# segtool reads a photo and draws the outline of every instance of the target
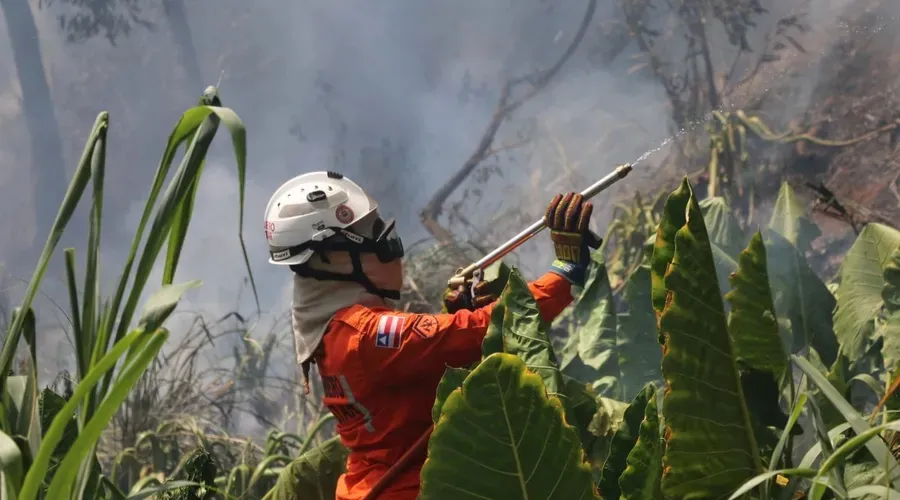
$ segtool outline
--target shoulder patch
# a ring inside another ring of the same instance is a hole
[[[437,319],[432,315],[420,315],[415,321],[412,329],[414,333],[425,339],[431,338],[437,331],[438,325]]]
[[[402,332],[405,322],[405,318],[398,315],[390,315],[386,314],[379,317],[375,341],[376,347],[395,349],[399,349],[402,341]]]

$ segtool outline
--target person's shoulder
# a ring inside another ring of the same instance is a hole
[[[363,304],[355,304],[337,312],[333,318],[333,321],[361,332],[364,332],[377,329],[379,323],[392,322],[399,322],[403,323],[410,314],[390,309],[385,307],[371,306]]]
[[[365,305],[357,304],[338,312],[333,320],[345,327],[349,327],[363,335],[375,334],[379,335],[392,334],[398,335],[405,332],[418,329],[426,333],[430,333],[437,328],[438,324],[435,316],[431,314],[405,312],[383,307],[369,307]]]

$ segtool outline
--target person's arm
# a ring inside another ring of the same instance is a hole
[[[359,332],[358,352],[367,372],[387,385],[391,385],[428,374],[442,374],[447,366],[463,367],[479,360],[481,356],[481,344],[489,325],[494,302],[473,311],[461,310],[451,314],[418,314],[389,311],[364,310],[354,317],[355,327]],[[534,295],[544,320],[551,321],[572,301],[570,281],[557,274],[549,272],[529,284],[529,288]]]

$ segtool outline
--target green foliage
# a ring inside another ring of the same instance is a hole
[[[441,416],[429,442],[428,457],[422,469],[420,499],[458,498],[466,494],[483,498],[534,498],[551,499],[598,498],[588,467],[583,461],[583,455],[576,430],[566,423],[563,406],[559,399],[546,393],[541,377],[526,369],[526,363],[518,356],[502,353],[490,355],[472,371],[460,387],[452,392],[441,409]]]
[[[3,395],[0,422],[4,463],[4,496],[11,498],[98,498],[121,495],[108,479],[103,478],[94,452],[101,434],[169,336],[163,325],[183,293],[200,283],[171,284],[185,235],[171,236],[177,218],[184,225],[189,217],[176,217],[177,208],[191,201],[195,193],[187,189],[199,181],[200,167],[220,122],[232,133],[240,180],[240,208],[242,212],[245,146],[243,125],[231,109],[201,105],[185,112],[170,137],[159,166],[130,253],[113,296],[104,300],[100,296],[100,262],[99,255],[109,117],[104,111],[98,117],[23,298],[10,323],[0,355],[0,391]],[[46,390],[39,395],[36,385],[37,364],[32,303],[61,237],[90,181],[92,185],[88,235],[82,290],[78,292],[73,249],[66,249],[65,254],[78,381],[72,395],[65,400]],[[149,297],[135,327],[132,322],[152,269],[168,237],[169,245],[161,289]],[[24,376],[9,376],[17,346],[23,336],[30,347]],[[187,144],[186,153],[162,199],[158,196],[180,145]],[[133,266],[142,242],[144,247],[133,273]],[[155,211],[148,237],[143,232]]]
[[[619,486],[619,479],[627,465],[627,457],[635,446],[638,439],[639,429],[648,405],[656,396],[655,387],[649,383],[634,399],[624,412],[623,422],[614,435],[610,444],[610,452],[603,465],[599,486],[602,496],[609,498],[618,498],[621,494]]]
[[[739,268],[730,278],[732,291],[726,294],[725,298],[732,306],[728,321],[728,328],[734,344],[734,350],[745,366],[770,374],[779,383],[785,375],[788,367],[787,359],[781,345],[767,273],[767,258],[761,235],[758,231],[751,239],[749,245],[740,255]]]
[[[837,291],[837,306],[834,316],[834,329],[841,346],[841,352],[854,360],[860,359],[881,333],[875,326],[876,315],[884,305],[882,294],[885,284],[883,275],[892,255],[900,246],[900,231],[882,224],[869,224],[864,228],[844,259],[839,274],[839,285]]]
[[[597,411],[592,398],[584,399],[583,394],[583,387],[578,384],[567,383],[560,371],[548,335],[549,325],[543,319],[536,302],[521,274],[517,269],[512,269],[505,289],[493,309],[490,326],[483,342],[482,354],[486,358],[492,354],[501,352],[516,355],[524,361],[530,370],[540,375],[549,396],[561,397],[567,420],[575,424],[582,430],[586,429],[592,415]],[[590,437],[585,430],[581,435],[583,446],[587,449],[590,445]]]
[[[900,373],[900,246],[892,252],[889,263],[884,267],[884,287],[882,291],[882,298],[884,306],[884,322],[878,335],[883,341],[883,346],[881,352],[886,370]]]
[[[665,245],[674,248],[671,261],[657,264],[658,255],[654,254],[654,264],[665,271],[662,294],[666,297],[659,319],[660,334],[665,338],[662,368],[667,387],[663,403],[666,420],[666,450],[663,461],[666,472],[661,480],[665,495],[689,498],[715,497],[732,490],[761,469],[759,450],[748,407],[740,382],[737,346],[729,336],[723,304],[717,283],[712,252],[699,206],[686,179],[666,204],[663,220],[685,221]],[[701,462],[695,459],[700,453],[706,456]]]
[[[629,500],[654,500],[662,497],[661,485],[662,467],[662,460],[664,449],[664,443],[660,434],[660,425],[655,387],[650,384],[643,420],[641,421],[638,438],[626,459],[626,468],[620,475],[618,480],[622,498]]]
[[[788,185],[783,184],[770,227],[746,235],[723,199],[697,201],[687,180],[666,199],[651,248],[618,289],[612,287],[608,261],[600,250],[592,256],[590,277],[570,308],[553,326],[567,338],[554,353],[538,308],[521,275],[514,269],[494,313],[483,347],[484,361],[472,370],[449,369],[439,387],[433,414],[440,429],[448,412],[460,411],[453,433],[431,442],[432,452],[463,438],[463,423],[491,414],[472,405],[448,406],[453,396],[487,405],[482,392],[467,395],[467,386],[497,353],[517,354],[549,400],[561,399],[560,418],[581,432],[584,457],[604,498],[723,498],[737,491],[754,492],[753,498],[776,498],[782,491],[821,487],[804,481],[815,476],[834,477],[838,469],[849,478],[828,487],[860,493],[886,477],[875,469],[888,470],[893,458],[877,460],[865,452],[845,453],[829,441],[851,430],[869,441],[888,429],[861,428],[859,414],[848,401],[854,380],[861,380],[877,390],[878,377],[859,372],[859,359],[839,352],[831,321],[836,298],[806,262],[805,254],[818,234]],[[504,446],[483,438],[476,453],[473,442],[454,445],[454,452],[429,455],[428,468],[448,483],[474,477],[492,482],[477,494],[493,491],[495,473],[510,481],[515,477],[499,464],[467,461],[462,456],[494,457]],[[878,269],[880,310],[869,313],[883,346],[897,316],[897,263],[888,262]],[[828,462],[816,470],[806,458],[799,469],[786,469],[797,446],[808,446],[793,437],[807,434],[797,421],[808,413],[815,434],[832,436],[813,444]],[[595,412],[586,428],[593,440],[585,440],[583,416],[572,406],[582,382],[593,389]],[[791,352],[805,352],[819,366],[813,387],[797,386],[789,373],[793,365],[806,369],[813,365]],[[533,391],[533,387],[516,396],[515,384],[492,399],[509,413],[524,409],[510,402]],[[662,406],[657,407],[655,380],[664,379]],[[617,399],[633,392],[636,396],[630,405],[602,395],[616,394]],[[780,399],[788,396],[794,405],[786,415]],[[539,459],[522,448],[519,462]],[[423,471],[423,495],[429,486]],[[782,486],[785,478],[793,478],[787,489]],[[884,409],[884,419],[897,418]],[[820,348],[832,357],[820,358]]]
[[[339,437],[335,436],[303,454],[281,472],[276,485],[266,496],[266,500],[319,499],[323,500],[333,498],[338,479],[345,469],[345,462],[349,452],[341,443]]]
[[[649,499],[740,497],[770,500],[803,490],[816,499],[828,490],[840,499],[900,491],[900,402],[900,230],[881,224],[866,225],[844,260],[836,284],[828,287],[805,259],[819,233],[789,184],[782,184],[769,225],[750,234],[746,206],[737,203],[741,182],[733,169],[746,167],[745,128],[761,134],[758,123],[739,114],[719,116],[711,157],[712,198],[698,200],[686,178],[668,197],[646,204],[637,194],[630,205],[618,205],[603,248],[593,254],[587,284],[550,328],[520,271],[497,262],[484,276],[499,294],[482,347],[483,360],[471,367],[448,367],[437,389],[432,410],[434,428],[422,474],[421,498],[600,498]],[[221,123],[230,131],[238,167],[239,209],[243,212],[245,132],[236,114],[221,105],[215,88],[208,88],[199,106],[186,111],[167,141],[127,260],[111,297],[100,297],[100,244],[108,116],[100,113],[20,307],[14,309],[0,355],[0,454],[2,498],[193,499],[230,498],[332,498],[349,452],[337,436],[316,445],[316,438],[333,417],[320,418],[303,436],[273,429],[262,447],[247,439],[236,454],[199,423],[167,421],[143,432],[108,464],[97,451],[104,430],[159,356],[169,333],[163,326],[184,294],[199,283],[173,284],[181,251],[188,234],[205,155]],[[75,386],[64,395],[39,389],[35,321],[31,306],[56,246],[90,181],[92,190],[84,275],[77,279],[74,249],[64,250],[74,340]],[[276,347],[273,337],[260,344],[245,336],[242,351],[235,349],[234,386],[254,393]],[[151,272],[165,246],[161,288],[147,299],[142,313],[135,318]],[[449,264],[445,245],[424,253],[413,264],[428,268],[429,259]],[[435,290],[418,290],[417,307],[434,302]],[[22,339],[26,353],[15,374],[11,369]],[[169,169],[182,144],[186,154],[173,173]],[[720,183],[725,197],[714,196]]]

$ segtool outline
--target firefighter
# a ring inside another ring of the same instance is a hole
[[[339,479],[336,494],[337,500],[362,500],[383,475],[432,425],[431,411],[437,386],[447,366],[465,367],[479,360],[495,297],[486,294],[484,282],[475,287],[475,296],[455,290],[444,295],[448,314],[409,314],[392,308],[389,301],[399,299],[403,281],[402,259],[405,251],[392,221],[386,221],[378,214],[378,204],[351,180],[335,172],[312,172],[295,177],[278,188],[266,207],[265,230],[272,264],[288,266],[293,272],[292,324],[298,362],[302,367],[307,394],[310,364],[316,363],[324,389],[323,402],[335,417],[342,442],[350,451],[345,472]],[[544,319],[551,322],[572,301],[571,284],[583,286],[590,249],[599,246],[599,238],[587,229],[593,206],[577,193],[554,196],[545,213],[557,257],[546,274],[529,284]],[[424,454],[390,483],[378,498],[385,500],[416,499]]]

